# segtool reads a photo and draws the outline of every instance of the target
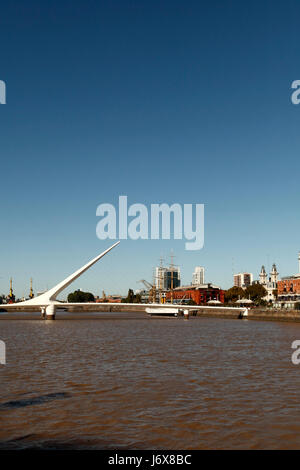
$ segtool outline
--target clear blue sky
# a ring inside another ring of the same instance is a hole
[[[30,275],[34,278],[34,290],[50,287],[108,246],[110,241],[101,242],[96,236],[96,207],[103,202],[116,203],[119,195],[128,195],[129,203],[205,203],[205,247],[199,252],[185,251],[183,241],[125,241],[74,285],[95,292],[126,292],[128,287],[137,288],[139,278],[150,279],[161,254],[167,257],[172,249],[181,268],[184,282],[189,283],[195,265],[205,265],[208,279],[226,288],[232,284],[232,271],[248,270],[257,276],[262,264],[276,262],[281,276],[297,272],[297,253],[300,248],[299,189],[300,152],[300,106],[290,104],[291,82],[300,78],[299,1],[154,1],[130,0],[110,1],[20,1],[2,2],[0,14],[0,79],[7,83],[7,105],[0,105],[1,203],[0,292],[8,292],[9,277],[13,276],[16,295],[28,294]]]

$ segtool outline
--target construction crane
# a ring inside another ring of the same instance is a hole
[[[153,285],[149,282],[143,279],[141,280],[137,281],[139,282],[142,282],[148,290],[153,288]]]
[[[155,285],[153,285],[149,282],[143,279],[136,282],[140,282],[144,284],[146,288],[149,292],[149,298],[148,296],[149,303],[156,303],[156,289]]]

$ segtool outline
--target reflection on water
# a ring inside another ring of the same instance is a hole
[[[18,400],[9,401],[5,403],[1,403],[0,406],[0,410],[5,409],[17,408],[39,404],[47,402],[52,400],[64,398],[69,396],[70,395],[64,392],[59,392],[57,393],[51,393],[49,394],[31,398]]]
[[[72,319],[66,319],[68,314],[58,314],[58,321],[0,319],[0,338],[7,343],[7,364],[0,367],[0,446],[7,448],[47,447],[54,448],[146,449],[279,448],[300,448],[300,408],[299,403],[300,367],[291,363],[291,342],[300,338],[300,324],[272,322],[194,318],[187,321],[180,319],[150,319],[141,314],[111,314],[92,314],[85,320],[82,315],[73,315]]]

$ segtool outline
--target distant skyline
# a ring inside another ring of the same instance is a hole
[[[126,293],[128,288],[139,289],[138,279],[152,280],[152,269],[158,265],[161,254],[168,257],[173,249],[176,264],[180,266],[183,284],[191,282],[195,266],[205,266],[205,280],[229,289],[233,283],[233,272],[252,272],[256,280],[263,263],[267,271],[275,261],[280,277],[297,272],[300,247],[299,189],[300,155],[300,107],[291,103],[291,83],[299,78],[299,24],[300,3],[295,0],[272,2],[268,0],[248,2],[151,1],[27,1],[18,0],[1,5],[0,28],[1,59],[0,78],[6,85],[6,104],[0,104],[1,206],[0,293],[9,293],[9,278],[13,276],[15,296],[28,295],[32,276],[34,292],[51,287],[111,244],[110,240],[100,241],[96,235],[96,209],[100,203],[116,204],[120,195],[127,194],[129,203],[205,204],[205,232],[204,249],[193,252],[186,251],[182,240],[123,240],[119,247],[102,260],[69,289],[88,289],[95,293]]]

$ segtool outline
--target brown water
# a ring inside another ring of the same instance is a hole
[[[183,319],[151,319],[141,314],[89,314],[89,319],[59,314],[56,321],[0,319],[0,338],[7,343],[7,365],[0,365],[0,444],[6,448],[40,447],[55,448],[141,449],[209,449],[300,448],[300,367],[291,363],[291,341],[300,338],[300,324],[289,323],[193,318],[187,321]]]

